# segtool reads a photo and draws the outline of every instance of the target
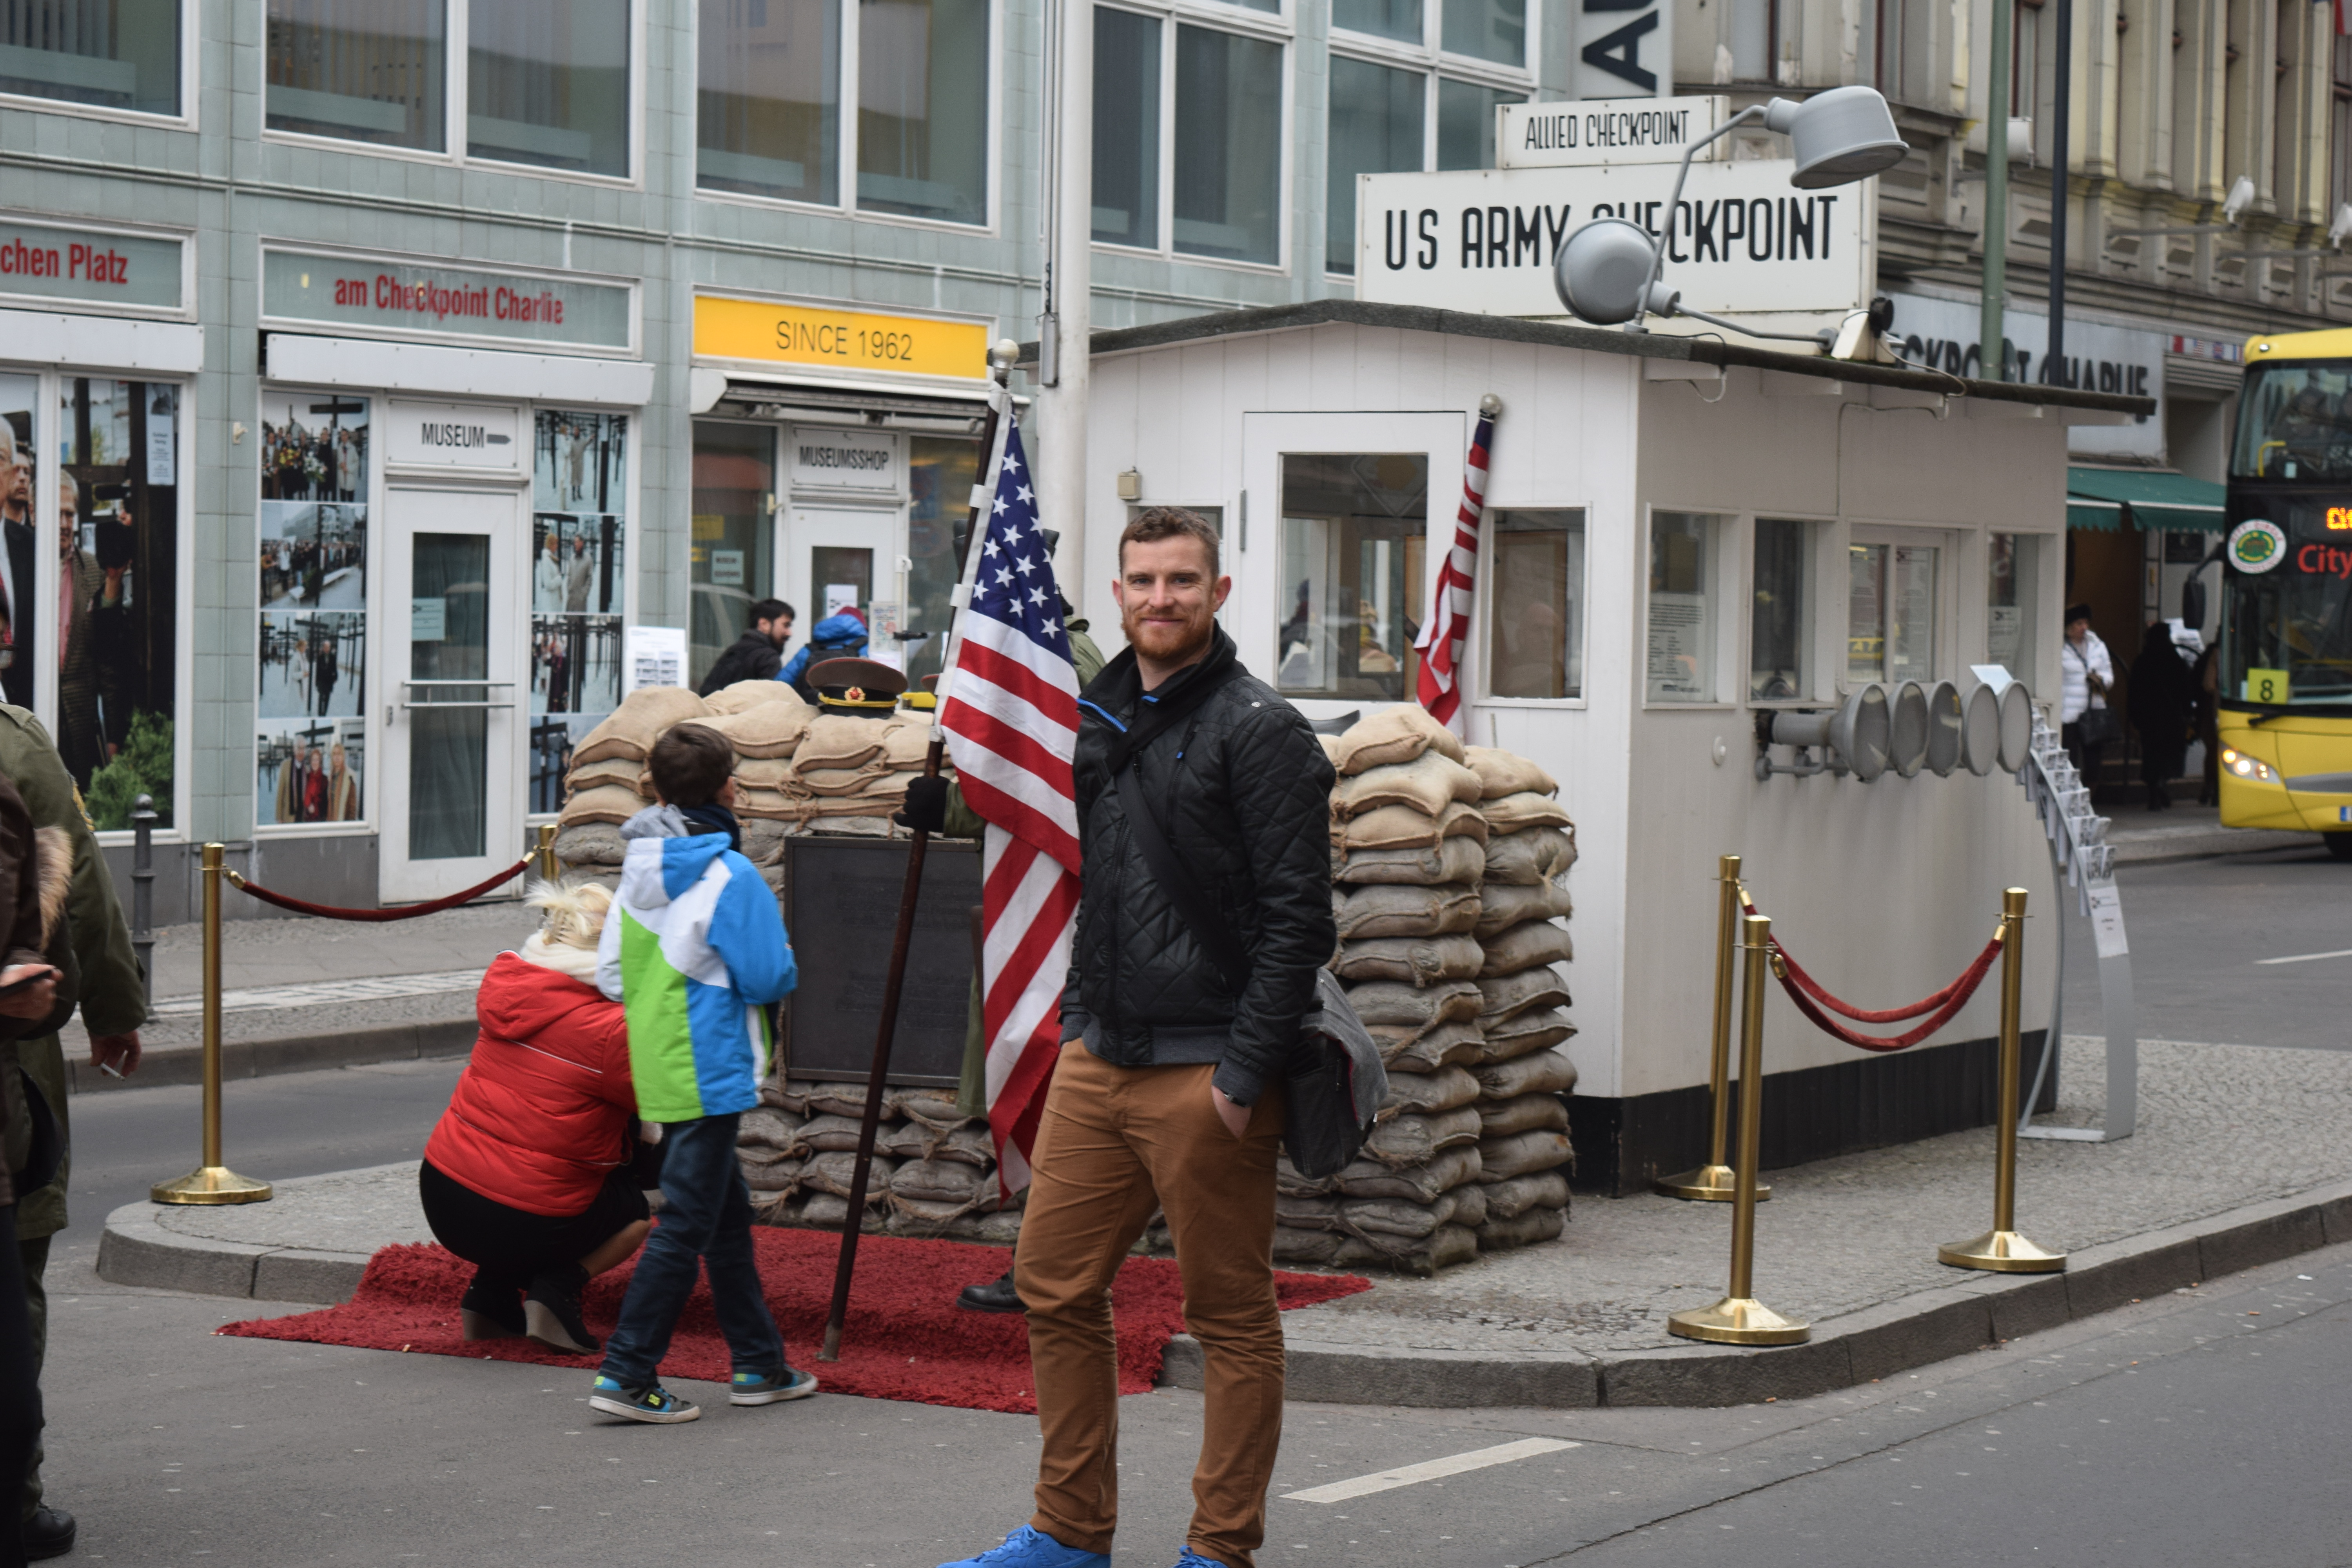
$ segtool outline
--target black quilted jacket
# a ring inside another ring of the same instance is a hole
[[[1329,895],[1328,819],[1334,770],[1305,720],[1290,704],[1240,667],[1233,643],[1220,627],[1209,655],[1144,699],[1132,650],[1122,651],[1083,692],[1074,775],[1083,860],[1082,902],[1063,1008],[1066,1039],[1083,1032],[1097,1056],[1120,1066],[1216,1061],[1215,1086],[1244,1106],[1287,1069],[1302,1017],[1314,1002],[1316,971],[1328,962],[1337,942]],[[1114,770],[1135,766],[1178,859],[1194,872],[1253,961],[1246,991],[1237,997],[1199,945],[1174,901],[1158,886],[1129,830]]]

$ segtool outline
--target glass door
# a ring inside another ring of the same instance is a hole
[[[381,895],[386,902],[415,901],[446,895],[479,882],[521,854],[521,673],[523,584],[518,557],[523,531],[520,497],[515,494],[393,489],[388,495],[386,672]]]
[[[811,637],[820,625],[838,613],[854,612],[866,625],[868,639],[867,656],[898,664],[899,645],[890,635],[904,620],[898,606],[900,510],[793,507],[783,522],[780,545],[780,596],[800,612],[793,642],[784,650],[787,658]]]

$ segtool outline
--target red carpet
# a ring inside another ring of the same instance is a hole
[[[961,1286],[994,1279],[1005,1265],[1003,1249],[969,1244],[863,1237],[840,1363],[817,1363],[840,1238],[831,1233],[762,1227],[753,1232],[769,1301],[794,1365],[815,1372],[827,1392],[1013,1413],[1034,1412],[1025,1325],[1021,1315],[970,1313],[952,1305]],[[596,1358],[563,1354],[522,1339],[467,1342],[460,1336],[457,1305],[473,1268],[434,1244],[391,1246],[375,1254],[352,1302],[324,1310],[226,1325],[222,1334],[593,1369]],[[1144,1393],[1158,1380],[1167,1341],[1182,1329],[1181,1280],[1173,1260],[1135,1258],[1123,1264],[1114,1287],[1121,1394]],[[697,1284],[660,1371],[674,1378],[724,1382],[731,1370],[706,1283]],[[1278,1300],[1284,1310],[1315,1305],[1371,1288],[1363,1277],[1276,1272]],[[600,1338],[610,1335],[635,1260],[592,1280],[583,1306],[588,1325]]]

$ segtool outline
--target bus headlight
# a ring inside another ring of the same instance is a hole
[[[2224,748],[2220,755],[2222,765],[2237,777],[2263,783],[2273,782],[2276,776],[2266,763],[2231,748]]]

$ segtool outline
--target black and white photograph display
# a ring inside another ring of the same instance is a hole
[[[264,613],[260,629],[258,711],[262,718],[298,717],[360,717],[365,650],[364,615],[356,612],[325,611],[315,613]]]
[[[534,517],[532,530],[532,613],[618,614],[623,595],[623,520],[615,515],[572,515],[541,512]]]
[[[363,821],[363,772],[371,408],[368,399],[342,394],[272,389],[263,396],[258,542],[257,822],[262,826]]]
[[[625,596],[626,416],[543,408],[535,415],[530,559],[530,811],[541,814],[559,810],[572,747],[588,730],[620,705]]]
[[[622,622],[618,616],[558,615],[531,617],[531,710],[534,715],[573,713],[607,714],[618,706],[621,695]]]

